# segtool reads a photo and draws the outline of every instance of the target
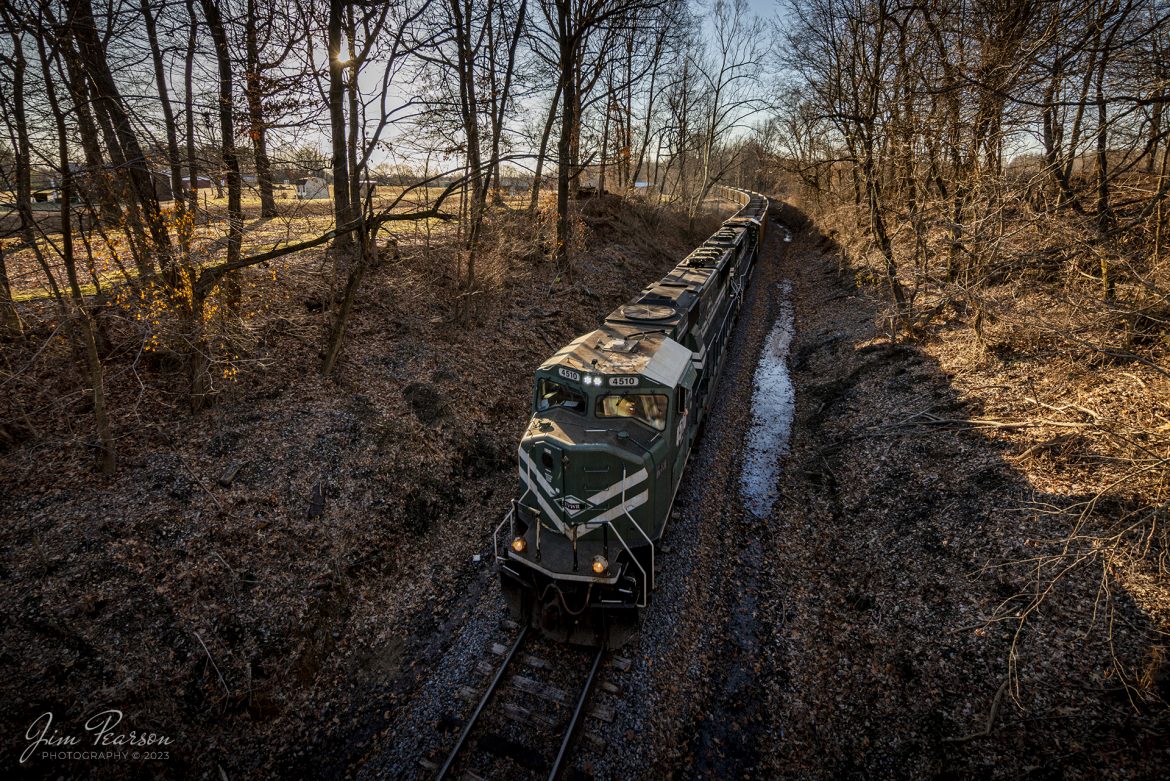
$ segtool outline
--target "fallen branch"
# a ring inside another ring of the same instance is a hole
[[[1045,419],[1016,421],[988,418],[973,418],[967,419],[941,418],[930,415],[924,415],[923,425],[955,425],[970,428],[983,428],[1008,429],[1046,426],[1062,428],[1093,428],[1097,425],[1090,423],[1077,423]]]
[[[225,693],[230,697],[231,692],[227,685],[225,680],[208,649],[198,632],[193,632],[194,635],[200,643],[204,650],[224,689]]]
[[[199,486],[211,499],[221,513],[225,512],[224,508],[218,499],[203,482],[182,457],[176,452],[176,456],[183,467],[191,476]]]
[[[989,736],[999,711],[1003,697],[1008,687],[1009,679],[1005,677],[998,689],[995,695],[985,724],[982,730],[960,737],[943,739],[942,743],[956,744],[965,743],[977,739]]]

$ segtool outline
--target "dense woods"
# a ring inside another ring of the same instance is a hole
[[[796,80],[776,132],[778,143],[818,207],[852,206],[881,256],[902,327],[911,330],[932,312],[914,305],[918,287],[929,280],[978,286],[1028,265],[1095,276],[1103,299],[1115,298],[1120,282],[1157,309],[1163,247],[1167,187],[1166,52],[1170,31],[1164,2],[935,3],[912,7],[886,3],[793,2],[784,40],[785,60]],[[1010,241],[1026,225],[1062,219],[1078,228],[1078,243],[1031,248],[1034,256],[1026,260],[1014,252],[1025,240]]]

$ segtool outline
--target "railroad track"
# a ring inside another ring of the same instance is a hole
[[[447,754],[420,763],[438,779],[545,778],[554,781],[563,777],[574,755],[588,719],[612,720],[613,707],[593,702],[599,691],[615,695],[621,690],[611,681],[601,681],[606,670],[628,670],[630,661],[610,655],[604,647],[584,648],[561,645],[536,636],[536,632],[521,626],[510,644],[495,643],[491,649],[494,660],[483,660],[477,669],[488,679],[479,691],[467,686],[460,691],[460,698],[473,704]],[[604,743],[592,733],[587,734],[593,750],[604,748]]]

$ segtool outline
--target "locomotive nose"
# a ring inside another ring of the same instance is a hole
[[[642,464],[616,446],[596,442],[580,445],[544,436],[525,438],[521,445],[519,469],[524,505],[539,512],[548,525],[567,535],[572,528],[587,532],[589,527],[615,519],[623,513],[621,502],[624,496],[629,500],[632,489],[642,490],[648,472]],[[644,502],[643,497],[634,507]]]

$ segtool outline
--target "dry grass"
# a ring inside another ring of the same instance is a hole
[[[244,255],[254,254],[320,236],[334,227],[332,201],[325,199],[306,201],[295,200],[295,188],[276,186],[277,217],[261,219],[259,194],[246,189],[242,204],[245,220],[242,250]],[[85,228],[74,234],[84,295],[94,295],[108,287],[136,279],[137,271],[128,251],[127,240],[120,229],[95,225],[89,215],[79,208],[78,213]],[[215,198],[213,190],[201,191],[200,208],[191,230],[191,256],[196,267],[221,263],[226,249],[228,219],[226,198]],[[51,289],[34,251],[20,240],[6,241],[5,251],[13,297],[18,302],[50,297]],[[58,204],[37,204],[38,228],[37,246],[45,259],[57,285],[63,289],[67,284],[64,266],[60,259],[60,224]],[[379,187],[371,205],[375,212],[393,206],[398,212],[424,208],[443,191],[439,188],[418,188],[401,197],[406,188]],[[411,223],[411,230],[443,235],[450,231],[450,221],[436,219]],[[179,241],[172,202],[163,202],[164,213],[170,223],[172,242]],[[11,232],[18,226],[13,213],[0,217],[0,225]],[[448,202],[457,210],[458,198]],[[387,233],[400,230],[395,226],[386,229]]]
[[[978,246],[980,253],[954,282],[946,282],[946,237],[940,230],[929,233],[926,263],[915,270],[905,222],[897,244],[900,278],[912,301],[916,340],[941,363],[964,402],[983,412],[973,426],[1010,451],[1012,461],[1044,500],[1029,511],[1057,521],[1064,530],[1056,539],[1035,540],[1036,557],[1010,563],[1031,578],[1031,594],[1003,604],[1000,618],[1017,623],[1020,631],[1062,580],[1086,569],[1099,585],[1095,599],[1083,608],[1100,632],[1113,633],[1118,600],[1133,600],[1151,620],[1148,661],[1137,669],[1116,669],[1137,700],[1157,695],[1158,683],[1170,674],[1165,652],[1170,640],[1170,344],[1170,257],[1153,258],[1142,229],[1102,247],[1091,230],[1062,214],[1032,214],[1022,207],[1013,211],[1005,229]],[[864,234],[860,213],[844,208],[821,216],[820,224],[860,282],[889,295],[882,258]],[[1101,272],[1103,259],[1115,282],[1111,297],[1104,296]],[[891,338],[901,338],[893,315],[887,324]]]

